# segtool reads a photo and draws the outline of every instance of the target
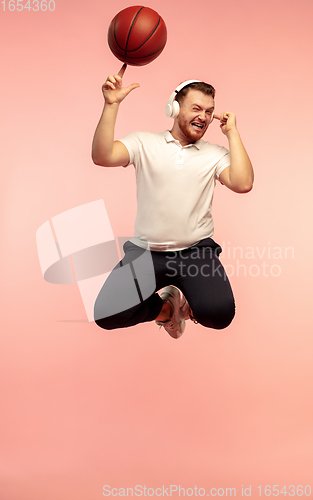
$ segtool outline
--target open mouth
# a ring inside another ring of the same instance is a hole
[[[192,122],[191,124],[193,128],[199,131],[203,129],[204,127],[204,125],[200,123],[196,122]]]

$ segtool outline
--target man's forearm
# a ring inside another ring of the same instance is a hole
[[[117,114],[119,106],[119,103],[109,104],[105,103],[103,111],[95,132],[92,145],[92,158],[95,164],[104,164],[109,161],[113,151],[114,136],[114,132]]]

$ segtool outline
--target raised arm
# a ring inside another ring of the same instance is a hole
[[[220,181],[233,191],[240,193],[245,193],[250,191],[253,187],[254,175],[252,164],[241,140],[236,124],[236,118],[234,113],[228,112],[224,112],[219,116],[215,115],[213,116],[221,121],[220,126],[221,130],[228,138],[230,154],[230,166],[224,169],[220,175]]]
[[[122,87],[122,79],[127,66],[124,64],[117,75],[109,76],[102,88],[103,95],[105,100],[103,111],[94,135],[92,147],[92,159],[96,165],[110,167],[123,166],[129,164],[129,154],[127,149],[122,142],[114,140],[114,133],[116,118],[120,104],[131,91],[140,85],[135,83],[125,88]]]

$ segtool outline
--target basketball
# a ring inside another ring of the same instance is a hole
[[[158,57],[163,50],[167,40],[167,31],[166,26],[162,18],[157,12],[150,8],[141,6],[131,6],[119,12],[113,19],[110,24],[108,32],[108,43],[111,50],[116,57],[125,64],[136,66],[142,66],[148,64]]]

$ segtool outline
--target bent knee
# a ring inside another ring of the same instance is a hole
[[[119,319],[120,314],[110,314],[109,308],[104,306],[103,301],[100,301],[98,296],[94,308],[94,320],[97,325],[98,326],[103,329],[110,330],[115,329],[120,327],[120,321],[121,323],[120,317]]]
[[[95,319],[95,323],[101,328],[106,330],[110,330],[115,329],[120,327],[118,326],[111,321],[108,320],[111,318],[103,318],[101,319]]]
[[[231,323],[235,315],[235,303],[231,303],[226,306],[221,307],[217,307],[211,310],[206,310],[197,312],[197,314],[193,311],[196,320],[202,325],[206,327],[219,330],[227,328]]]

